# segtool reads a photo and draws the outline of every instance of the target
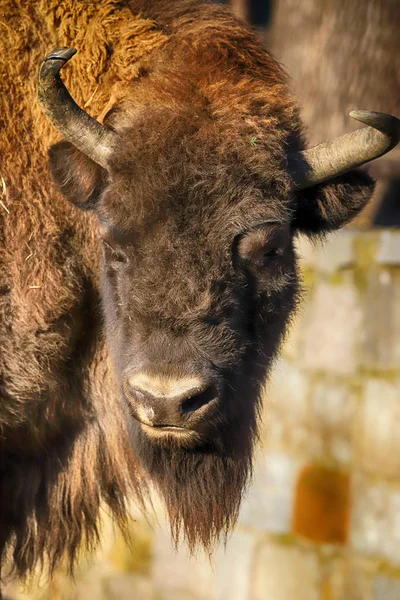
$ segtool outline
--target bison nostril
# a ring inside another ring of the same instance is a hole
[[[198,410],[202,407],[208,404],[217,397],[217,392],[215,386],[209,386],[207,389],[195,395],[193,395],[183,401],[180,408],[182,414],[186,415],[193,412]]]
[[[205,420],[217,409],[218,387],[216,382],[192,375],[187,377],[176,378],[139,372],[127,374],[124,379],[123,388],[132,416],[144,425],[161,428],[172,427],[188,428],[193,420],[196,424],[204,418]]]

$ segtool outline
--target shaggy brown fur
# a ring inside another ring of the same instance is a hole
[[[294,197],[286,167],[287,152],[303,146],[298,112],[282,72],[254,36],[224,9],[194,0],[137,2],[67,0],[63,2],[0,0],[1,27],[0,78],[3,90],[0,115],[3,194],[0,215],[0,555],[9,550],[17,575],[24,575],[46,558],[52,569],[66,553],[72,567],[79,544],[95,545],[100,502],[105,502],[123,526],[129,495],[141,501],[150,477],[165,499],[176,538],[182,529],[190,544],[210,545],[234,523],[251,467],[260,386],[272,361],[297,300],[297,272],[292,239],[298,229],[317,234],[341,226],[365,203],[371,192],[370,180],[360,174],[347,175]],[[131,417],[132,406],[125,385],[126,371],[144,364],[156,373],[207,373],[219,391],[219,410],[196,437],[182,442],[169,435],[155,441]],[[34,99],[37,65],[49,50],[58,45],[76,46],[80,52],[62,75],[78,103],[114,129],[121,138],[107,173],[64,141],[52,147],[49,160],[57,184],[73,205],[57,192],[46,167],[47,149],[58,138]],[[98,230],[106,240],[99,265]],[[99,298],[103,303],[106,344],[103,337]]]

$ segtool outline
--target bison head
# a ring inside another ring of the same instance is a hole
[[[372,192],[370,179],[363,173],[342,174],[387,150],[393,143],[391,118],[361,111],[354,116],[373,126],[312,150],[302,151],[299,120],[292,105],[274,113],[268,88],[261,107],[259,97],[245,116],[233,108],[224,111],[193,79],[159,71],[134,83],[123,101],[115,106],[100,125],[74,103],[57,73],[75,51],[60,48],[47,57],[40,71],[39,96],[49,118],[67,139],[50,148],[50,165],[61,191],[81,209],[95,211],[102,244],[102,293],[106,333],[114,362],[120,396],[130,414],[133,444],[140,460],[166,501],[175,535],[182,527],[191,545],[199,541],[206,545],[234,522],[251,468],[252,449],[257,432],[257,415],[261,388],[297,302],[299,286],[293,239],[299,231],[317,234],[343,226],[364,204]],[[258,114],[271,112],[267,127]],[[279,68],[271,61],[271,67],[279,75]]]

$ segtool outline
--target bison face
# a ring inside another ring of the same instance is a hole
[[[129,234],[130,242],[123,241],[115,234],[103,233],[103,296],[106,327],[123,398],[137,423],[136,429],[153,444],[167,446],[172,443],[183,447],[234,450],[235,444],[243,445],[249,438],[249,430],[255,429],[255,414],[260,385],[278,345],[296,298],[297,280],[290,224],[266,222],[233,233],[230,226],[222,236],[223,223],[219,223],[222,246],[214,224],[209,232],[201,231],[202,225],[187,226],[179,233],[173,218],[160,221],[143,234],[138,230]]]
[[[201,543],[207,546],[235,522],[241,498],[251,472],[252,452],[256,437],[260,390],[294,308],[299,290],[293,239],[301,224],[296,199],[291,190],[289,176],[272,156],[270,177],[262,179],[250,170],[244,154],[230,148],[227,140],[222,153],[217,145],[184,128],[182,118],[162,133],[161,120],[157,129],[158,146],[153,145],[149,121],[136,128],[114,153],[112,165],[106,174],[65,141],[51,148],[52,171],[62,190],[81,207],[90,207],[96,214],[102,246],[102,292],[106,331],[114,362],[121,399],[131,417],[133,445],[141,463],[164,497],[175,536],[183,529],[189,544]],[[309,194],[312,209],[328,193],[340,200],[343,212],[348,194],[348,182],[338,182]],[[352,189],[353,202],[363,203],[367,187],[361,177]],[[316,209],[308,222],[315,232],[329,227],[321,217],[318,229]],[[130,142],[139,143],[142,150],[131,163]]]
[[[251,172],[244,157],[226,141],[222,152],[220,148],[221,136],[204,138],[182,118],[173,120],[167,130],[160,126],[168,120],[165,114],[157,123],[158,147],[153,142],[151,133],[156,117],[151,115],[116,148],[107,174],[65,141],[51,148],[51,165],[56,180],[66,195],[81,207],[95,211],[102,248],[102,294],[106,332],[114,363],[121,399],[130,415],[133,446],[142,464],[163,495],[176,535],[182,526],[189,542],[208,544],[235,521],[242,494],[251,471],[252,452],[256,436],[260,390],[296,302],[298,289],[289,176],[271,159],[278,176],[270,182]],[[141,151],[133,162],[130,147],[140,142]],[[249,139],[244,149],[251,148]]]
[[[107,172],[90,161],[85,166],[80,152],[64,141],[51,150],[51,162],[57,181],[67,181],[82,205],[81,179],[92,192],[84,198],[84,206],[92,208],[97,217],[102,245],[102,281],[105,324],[122,398],[134,419],[137,439],[153,447],[169,447],[235,453],[251,446],[260,388],[295,304],[298,289],[293,239],[290,179],[273,155],[270,162],[274,177],[268,180],[251,171],[247,154],[254,153],[250,136],[232,150],[229,139],[219,126],[202,123],[195,125],[193,113],[159,110],[135,115],[135,129],[125,130],[126,113],[114,111],[107,121],[114,131],[121,132],[121,144],[114,149]],[[69,164],[70,176],[66,177],[64,171]]]
[[[263,102],[237,98],[229,111],[215,100],[215,111],[198,86],[173,82],[168,92],[165,78],[152,90],[149,76],[135,99],[135,91],[107,115],[104,127],[77,108],[55,75],[71,51],[60,50],[42,67],[39,94],[49,116],[70,141],[57,144],[50,149],[51,170],[62,192],[78,207],[95,212],[102,244],[102,293],[106,332],[114,363],[121,400],[131,421],[133,445],[143,465],[165,499],[175,537],[183,530],[191,546],[200,541],[205,547],[235,522],[242,494],[251,471],[252,450],[256,434],[260,391],[296,303],[299,288],[293,238],[300,230],[314,236],[341,226],[359,211],[373,192],[369,177],[353,172],[337,176],[350,166],[357,139],[351,138],[351,152],[332,143],[325,149],[300,152],[302,143],[297,113],[289,98],[263,92]],[[374,153],[392,141],[369,127],[365,135],[374,141]],[[59,109],[60,98],[68,104],[68,110]],[[339,156],[336,168],[331,152]]]

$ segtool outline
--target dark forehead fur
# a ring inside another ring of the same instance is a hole
[[[99,217],[117,241],[131,241],[133,233],[137,243],[150,237],[171,247],[178,238],[181,252],[189,263],[199,241],[213,257],[213,265],[219,264],[217,253],[226,254],[236,232],[267,220],[286,221],[290,219],[289,193],[290,182],[284,165],[288,148],[299,144],[300,126],[296,106],[288,91],[285,77],[279,66],[270,58],[256,38],[228,13],[220,8],[196,3],[182,3],[201,12],[189,19],[181,4],[173,9],[163,2],[148,14],[161,21],[162,26],[172,34],[168,42],[148,59],[119,102],[106,117],[105,122],[121,135],[111,162],[111,182],[98,207]]]
[[[196,108],[197,92],[189,89],[186,97],[173,108],[140,106],[136,94],[141,92],[139,83],[132,91],[132,99],[124,102],[106,120],[121,136],[112,159],[109,193],[103,196],[98,212],[117,232],[134,228],[141,231],[168,216],[175,217],[177,227],[190,226],[191,222],[197,226],[203,222],[214,223],[216,230],[220,228],[219,217],[224,216],[225,223],[249,222],[249,215],[255,222],[274,218],[279,221],[288,219],[289,179],[284,168],[285,135],[278,140],[273,123],[268,131],[264,130],[260,122],[264,117],[248,122],[240,116],[222,121],[214,115],[212,104]],[[155,93],[152,83],[143,86],[148,94]]]
[[[172,210],[176,215],[177,201],[182,217],[194,210],[201,210],[206,218],[208,210],[215,214],[218,203],[227,221],[226,207],[242,204],[243,210],[255,209],[255,219],[265,217],[268,213],[280,220],[285,218],[285,208],[278,202],[287,197],[289,183],[285,168],[285,160],[288,150],[300,145],[300,124],[296,105],[288,90],[286,79],[280,67],[269,56],[255,37],[228,13],[220,8],[202,3],[187,2],[168,5],[162,2],[148,13],[160,20],[172,35],[162,48],[149,56],[119,102],[104,121],[122,135],[111,166],[119,197],[104,203],[104,216],[121,221],[117,225],[142,227],[144,214],[147,224]],[[275,205],[264,201],[273,195]],[[128,201],[135,195],[135,207]],[[186,13],[189,5],[194,13]],[[212,207],[208,200],[213,195]],[[130,180],[135,189],[129,189]],[[236,216],[240,220],[240,207]],[[199,207],[201,194],[204,199]]]

